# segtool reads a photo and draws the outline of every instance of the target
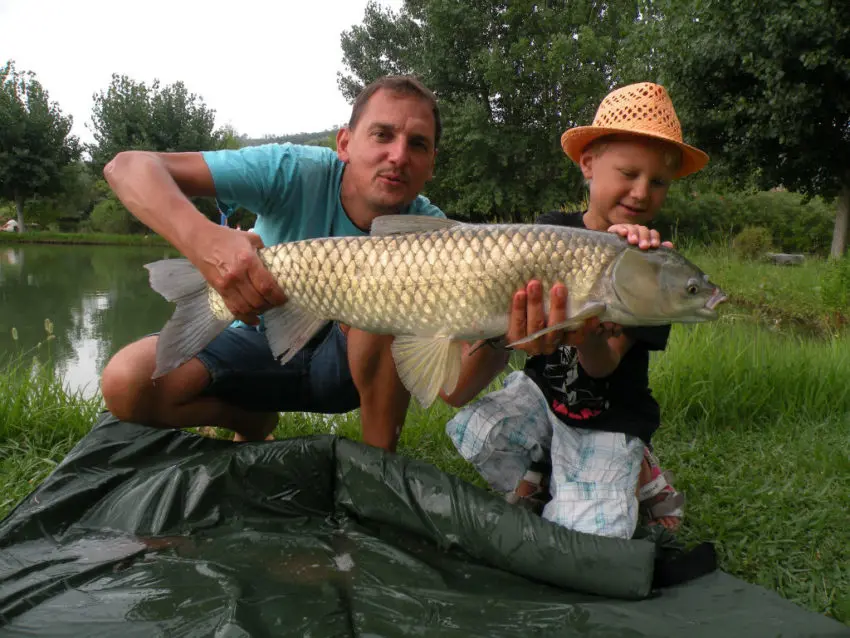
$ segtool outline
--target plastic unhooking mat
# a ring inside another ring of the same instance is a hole
[[[0,524],[0,636],[219,636],[626,636],[630,637],[849,636],[850,628],[784,600],[770,592],[717,571],[677,586],[658,589],[652,587],[657,544],[646,540],[613,540],[570,532],[425,464],[329,435],[255,444],[237,444],[117,421],[107,413],[48,478]]]

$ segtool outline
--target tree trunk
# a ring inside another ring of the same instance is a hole
[[[840,258],[844,256],[847,248],[848,232],[848,228],[850,220],[850,183],[845,183],[839,195],[831,251],[831,258]]]
[[[18,227],[17,229],[18,233],[23,233],[25,229],[24,226],[23,203],[23,197],[19,196],[15,196],[15,202],[16,206]]]

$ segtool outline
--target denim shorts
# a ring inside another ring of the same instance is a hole
[[[229,327],[196,356],[211,374],[211,381],[204,393],[248,410],[290,412],[343,413],[359,408],[360,400],[349,369],[347,353],[347,340],[337,323],[330,323],[284,365],[274,359],[263,331],[255,327],[237,324]]]

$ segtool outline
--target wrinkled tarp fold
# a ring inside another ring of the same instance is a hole
[[[651,590],[656,545],[648,540],[605,539],[568,531],[428,465],[334,436],[317,436],[254,444],[236,444],[121,422],[106,413],[54,472],[0,524],[0,636],[399,636],[403,635],[490,636],[540,635],[627,636],[849,636],[850,628],[800,608],[763,589],[717,571],[677,587]]]

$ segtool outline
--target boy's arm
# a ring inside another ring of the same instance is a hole
[[[595,331],[589,334],[577,348],[580,364],[588,375],[595,378],[604,378],[613,373],[622,359],[635,342],[634,338],[622,333],[622,328],[613,324],[603,324]],[[656,248],[660,246],[674,248],[673,243],[668,241],[662,242],[657,231],[644,226],[629,224],[617,224],[609,227],[608,231],[626,238],[629,243],[637,246],[641,249]]]
[[[618,329],[600,325],[601,330],[586,337],[581,345],[577,346],[579,362],[586,373],[590,376],[596,378],[604,378],[613,373],[622,359],[635,342],[633,338],[625,334],[620,334]]]

